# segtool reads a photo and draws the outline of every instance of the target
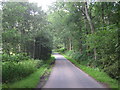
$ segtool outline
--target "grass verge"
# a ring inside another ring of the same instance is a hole
[[[78,62],[69,57],[64,54],[63,54],[65,58],[66,58],[79,68],[85,72],[98,81],[106,85],[110,88],[118,88],[118,81],[114,79],[113,79],[104,72],[99,70],[98,68],[94,68],[88,67],[84,65],[82,65],[78,63],[76,63]]]
[[[50,74],[51,70],[51,67],[52,69],[51,63],[53,63],[54,59],[54,57],[51,57],[50,61],[46,61],[46,63],[38,69],[38,70],[27,77],[21,80],[17,81],[13,83],[4,84],[3,83],[2,88],[36,88],[40,80],[40,76],[41,77],[46,73],[44,72],[49,72]]]

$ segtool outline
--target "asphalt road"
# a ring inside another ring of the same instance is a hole
[[[55,59],[56,57],[55,65],[48,80],[44,86],[43,88],[105,88],[104,86],[91,77],[81,70],[75,66],[69,61],[61,55],[56,53],[55,55],[54,53]]]

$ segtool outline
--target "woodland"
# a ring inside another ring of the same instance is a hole
[[[119,45],[120,21],[120,2],[89,2],[91,3],[83,2],[56,2],[52,4],[46,12],[42,10],[42,7],[38,7],[38,5],[34,3],[24,2],[1,2],[2,9],[0,9],[0,12],[2,12],[2,24],[1,22],[2,30],[1,36],[2,38],[2,55],[1,53],[2,59],[2,79],[3,87],[10,87],[6,85],[23,79],[40,70],[42,70],[38,76],[46,72],[49,72],[49,68],[51,68],[51,65],[56,61],[52,55],[53,52],[58,52],[67,56],[73,59],[79,64],[105,72],[109,77],[117,81],[120,79],[119,68],[120,70],[119,64],[118,66],[119,60],[120,47]],[[30,87],[35,87],[39,80],[37,78],[35,83]]]

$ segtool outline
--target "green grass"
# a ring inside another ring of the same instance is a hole
[[[40,79],[40,78],[44,73],[47,69],[46,66],[44,66],[42,67],[35,72],[29,76],[19,81],[12,83],[8,84],[4,84],[3,87],[4,88],[36,88],[37,85]]]
[[[2,85],[2,88],[36,88],[40,80],[40,77],[46,72],[51,72],[52,65],[51,67],[50,63],[54,61],[54,57],[52,56],[50,59],[50,60],[45,61],[43,66],[42,66],[35,72],[25,78],[24,78],[21,80],[17,81],[13,83],[9,83],[5,84]]]
[[[118,81],[114,79],[113,79],[104,72],[99,70],[98,68],[94,68],[88,67],[84,65],[82,65],[78,63],[76,63],[78,62],[69,57],[65,55],[63,56],[66,58],[74,64],[79,68],[85,72],[98,81],[102,83],[107,84],[108,87],[111,88],[118,88]]]

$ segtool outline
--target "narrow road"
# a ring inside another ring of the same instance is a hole
[[[55,55],[54,53],[54,55],[56,59],[55,66],[54,66],[50,76],[48,80],[44,86],[43,88],[106,88],[103,86],[95,80],[89,76],[81,70],[75,66],[69,61],[61,55],[56,53]]]

